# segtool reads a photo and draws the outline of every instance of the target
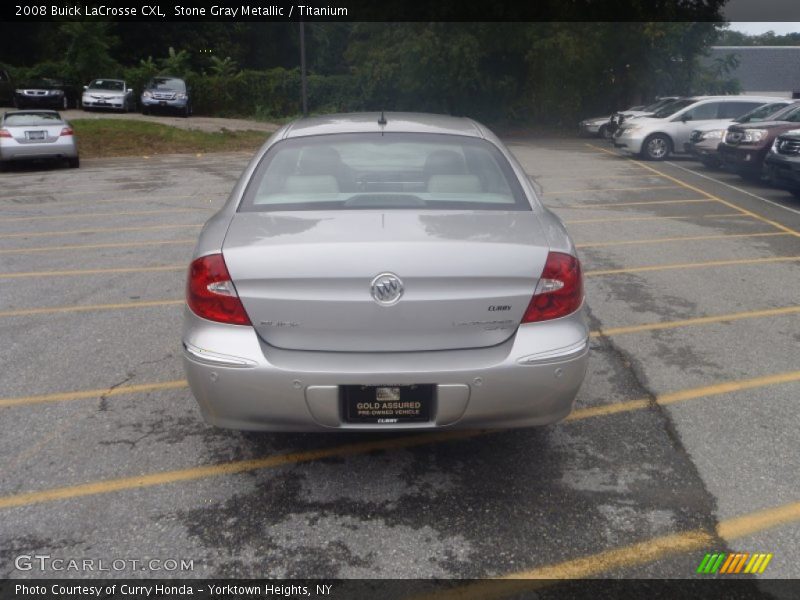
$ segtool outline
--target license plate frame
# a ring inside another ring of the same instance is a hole
[[[26,131],[25,134],[27,140],[32,141],[43,141],[47,138],[46,131]]]
[[[433,414],[436,384],[416,384],[410,385],[388,384],[379,385],[343,385],[339,387],[340,402],[342,421],[346,423],[358,424],[389,425],[430,422]]]

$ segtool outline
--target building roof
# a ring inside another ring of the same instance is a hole
[[[739,66],[729,75],[739,81],[742,91],[747,92],[789,92],[800,91],[800,46],[715,46],[710,49],[710,55],[703,60],[705,65],[711,65],[715,59],[725,57],[731,54],[736,55],[739,60]]]

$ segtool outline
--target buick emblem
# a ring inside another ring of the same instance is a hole
[[[371,283],[371,294],[374,300],[379,304],[385,306],[390,306],[396,304],[400,299],[404,292],[403,284],[399,277],[391,273],[383,273],[376,276]]]

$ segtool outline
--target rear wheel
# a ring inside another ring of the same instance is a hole
[[[736,172],[741,178],[747,181],[754,182],[759,182],[762,176],[761,170],[749,169],[741,169]]]
[[[145,116],[150,114],[150,109],[146,106],[142,106],[142,110],[141,111],[142,115],[146,115]]]
[[[80,164],[80,162],[79,157],[75,157],[73,158],[69,158],[68,160],[68,164],[69,168],[79,168]]]
[[[604,139],[608,140],[612,138],[612,132],[610,128],[606,125],[602,125],[599,129],[598,131],[599,135],[602,139]]]
[[[670,138],[663,134],[654,134],[645,139],[642,148],[641,153],[644,158],[655,161],[665,160],[669,156],[672,151],[672,143]]]
[[[705,157],[701,159],[703,165],[709,168],[716,169],[720,167],[721,163],[719,159],[712,157]]]

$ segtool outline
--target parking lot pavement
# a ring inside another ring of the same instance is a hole
[[[87,160],[80,170],[24,169],[0,175],[0,363],[3,367],[0,421],[4,467],[0,473],[0,577],[33,577],[40,573],[14,570],[14,555],[40,553],[61,557],[192,559],[193,570],[169,572],[170,576],[426,578],[509,575],[691,577],[706,552],[770,552],[775,556],[762,578],[800,577],[800,507],[797,397],[800,390],[800,264],[799,215],[685,168],[693,163],[639,163],[583,141],[515,139],[510,147],[543,191],[543,201],[567,222],[583,261],[593,340],[590,370],[572,417],[555,426],[531,430],[410,435],[314,435],[237,433],[205,426],[183,379],[179,347],[184,276],[199,227],[224,200],[249,157],[244,154]],[[143,578],[164,574],[129,570],[116,574]]]

